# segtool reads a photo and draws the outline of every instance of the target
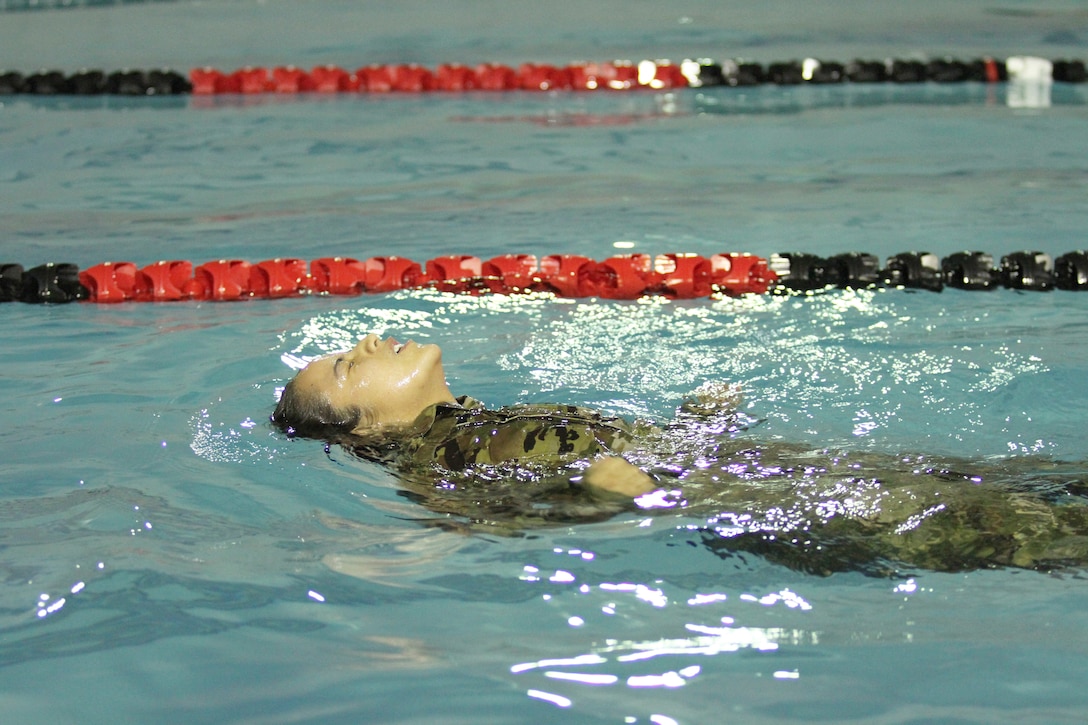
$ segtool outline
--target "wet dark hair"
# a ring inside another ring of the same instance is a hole
[[[379,463],[387,464],[393,461],[401,440],[396,431],[384,430],[379,434],[369,433],[357,433],[356,429],[364,417],[364,411],[360,409],[337,410],[322,396],[307,396],[300,393],[293,380],[286,385],[270,420],[278,428],[291,438],[297,437],[321,440],[328,444],[339,445],[357,457]]]
[[[357,408],[339,410],[332,406],[323,395],[303,395],[292,380],[285,387],[278,403],[270,419],[273,424],[290,437],[301,437],[324,440],[330,442],[342,442],[356,428],[363,416],[363,411]]]

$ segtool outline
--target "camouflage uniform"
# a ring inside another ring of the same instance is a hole
[[[793,568],[817,573],[850,570],[885,573],[902,564],[949,572],[988,566],[1044,567],[1067,562],[1088,563],[1088,509],[1081,496],[1070,496],[1063,484],[1084,479],[1084,472],[1073,467],[1060,474],[1053,463],[1010,460],[1002,467],[976,468],[969,474],[956,472],[964,461],[945,462],[867,454],[839,454],[783,444],[755,444],[741,433],[748,421],[736,415],[731,402],[712,397],[682,405],[675,421],[663,427],[610,417],[576,406],[522,405],[492,411],[470,398],[428,408],[392,447],[366,456],[383,460],[398,471],[410,497],[435,512],[452,515],[474,529],[485,527],[509,533],[540,525],[603,520],[636,507],[633,501],[604,500],[580,484],[580,473],[600,454],[621,454],[661,480],[663,489],[672,489],[668,512],[686,519],[708,547],[725,557],[748,550]]]
[[[635,424],[575,406],[551,405],[520,405],[489,411],[480,402],[466,396],[454,403],[431,406],[389,447],[363,445],[355,450],[363,456],[390,464],[408,486],[407,495],[434,511],[466,518],[473,527],[493,526],[508,530],[537,526],[547,523],[603,520],[634,506],[628,502],[602,501],[598,495],[580,484],[582,471],[600,454],[618,454],[629,450],[653,428],[644,424]]]
[[[966,462],[807,450],[783,445],[753,445],[749,442],[734,441],[703,457],[702,467],[687,470],[681,477],[687,515],[702,518],[701,539],[723,558],[747,550],[799,570],[822,574],[851,570],[885,575],[903,566],[942,571],[958,571],[997,566],[1049,569],[1063,565],[1088,563],[1088,508],[1080,484],[1086,477],[1082,466],[1029,459],[1011,459],[996,465],[969,465],[970,473],[961,472]]]
[[[592,411],[574,406],[546,405],[521,405],[495,411],[487,410],[480,402],[466,396],[458,399],[458,405],[440,405],[429,408],[413,425],[413,430],[424,430],[422,434],[413,435],[404,446],[404,453],[418,463],[426,459],[448,471],[461,471],[473,467],[525,459],[546,462],[553,466],[590,458],[603,453],[620,453],[630,448],[639,436],[639,428],[618,417],[606,417]]]

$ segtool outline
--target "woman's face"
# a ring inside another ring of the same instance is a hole
[[[295,384],[304,395],[323,395],[335,409],[360,408],[364,413],[357,431],[373,427],[411,423],[427,407],[437,403],[455,401],[446,383],[441,361],[441,352],[436,344],[420,345],[410,341],[402,345],[392,338],[382,339],[373,333],[365,337],[350,351],[326,356],[313,361],[296,375]]]

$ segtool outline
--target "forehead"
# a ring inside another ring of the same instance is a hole
[[[308,388],[321,387],[323,383],[331,383],[334,378],[334,367],[336,354],[326,356],[313,360],[296,375],[296,382],[303,387]]]

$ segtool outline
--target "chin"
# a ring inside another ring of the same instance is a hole
[[[432,358],[435,364],[440,365],[442,356],[441,349],[434,343],[420,346],[421,354],[427,358]]]

